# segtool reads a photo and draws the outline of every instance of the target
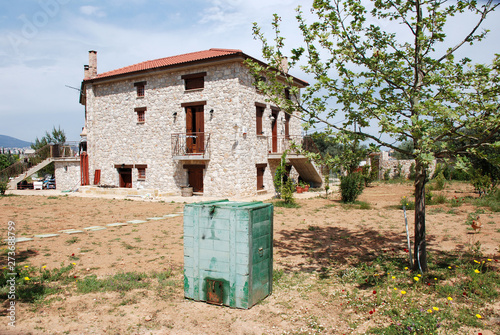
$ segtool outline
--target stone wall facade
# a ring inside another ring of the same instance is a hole
[[[93,175],[96,169],[101,169],[101,184],[119,186],[118,165],[132,167],[132,188],[157,189],[164,193],[181,194],[181,187],[188,185],[188,176],[185,165],[205,165],[203,172],[203,194],[209,196],[246,196],[257,194],[257,164],[267,164],[264,173],[264,191],[274,192],[273,179],[276,164],[268,158],[268,138],[271,134],[271,106],[253,85],[254,79],[245,65],[238,61],[187,68],[166,70],[162,72],[142,73],[122,79],[109,79],[86,84],[86,111],[87,151],[89,155],[89,174]],[[209,139],[209,159],[191,161],[174,159],[172,149],[172,133],[186,133],[186,111],[183,105],[197,102],[203,104],[205,140]],[[203,89],[185,90],[182,75],[206,72]],[[302,130],[300,118],[292,116],[289,122],[289,135],[301,135]],[[256,103],[265,105],[262,121],[263,134],[257,135]],[[285,133],[284,112],[280,111],[275,119],[278,124],[278,136]],[[135,82],[146,82],[144,97],[137,97]],[[145,122],[138,122],[136,108],[145,108]],[[143,181],[139,179],[137,166],[146,166],[146,177]]]
[[[62,191],[69,190],[73,190],[79,187],[80,175],[80,160],[78,156],[72,159],[56,160],[54,162],[55,167],[55,171],[56,189]]]

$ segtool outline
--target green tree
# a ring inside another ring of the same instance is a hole
[[[399,160],[407,160],[415,158],[411,155],[405,154],[409,152],[413,154],[414,149],[414,145],[413,141],[408,140],[403,142],[398,146],[401,150],[402,151],[395,151],[393,155],[393,157]]]
[[[54,126],[51,132],[46,131],[45,136],[44,136],[40,139],[36,138],[35,141],[31,146],[32,149],[37,150],[43,147],[48,144],[61,144],[65,142],[66,142],[66,136],[64,130],[60,130],[60,125],[56,130],[55,126]]]
[[[293,86],[293,79],[280,70],[285,54],[285,40],[280,31],[280,17],[275,13],[273,23],[275,33],[274,42],[269,43],[258,25],[254,24],[254,36],[262,42],[263,55],[269,66],[246,61],[254,75],[265,75],[268,80],[259,82],[259,88],[276,104],[286,111],[301,110],[309,125],[323,123],[339,138],[365,138],[415,159],[415,266],[427,271],[425,225],[425,185],[427,181],[426,168],[436,158],[452,157],[486,147],[499,146],[499,142],[493,143],[492,138],[500,129],[499,97],[500,55],[495,55],[491,64],[487,65],[474,63],[469,57],[455,59],[458,50],[484,39],[488,31],[478,31],[485,19],[498,5],[491,1],[479,2],[474,1],[402,0],[375,0],[366,5],[367,1],[357,0],[314,0],[311,11],[316,21],[308,24],[299,6],[296,17],[303,37],[303,45],[288,52],[289,70],[301,63],[301,70],[314,77],[314,82],[299,98],[299,89]],[[471,22],[470,15],[476,15],[474,26],[464,34],[459,42],[450,45],[446,37],[447,19],[467,13],[467,21]],[[403,141],[413,141],[413,151],[395,146]],[[295,99],[286,99],[283,93],[286,87]],[[378,124],[378,131],[371,131],[370,122]],[[467,144],[459,145],[464,138],[468,138]],[[338,119],[346,119],[341,124]]]
[[[36,138],[34,144],[31,144],[31,148],[35,150],[39,150],[48,144],[62,144],[66,142],[66,136],[64,130],[61,129],[59,125],[57,129],[54,126],[51,132],[46,131],[45,135],[40,139]],[[54,164],[50,163],[47,167],[45,167],[38,172],[39,175],[48,175],[46,174],[55,175],[55,169]]]
[[[6,168],[15,163],[18,159],[18,155],[12,155],[10,152],[6,154],[0,154],[0,171]]]
[[[339,138],[334,136],[331,136],[326,133],[316,133],[312,133],[312,137],[319,151],[319,153],[311,155],[314,160],[324,165],[330,166],[336,171],[344,171],[348,174],[353,173],[359,166],[362,161],[367,158],[367,156],[370,151],[367,146],[359,143],[359,139],[353,139],[346,137]]]

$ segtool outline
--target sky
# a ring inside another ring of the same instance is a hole
[[[72,88],[79,88],[83,77],[83,65],[88,64],[88,50],[97,50],[98,72],[104,72],[144,61],[213,48],[239,49],[256,58],[261,59],[261,43],[252,37],[252,22],[258,22],[269,39],[272,39],[271,19],[275,12],[282,17],[281,30],[290,46],[296,47],[300,43],[294,9],[301,4],[306,12],[313,0],[107,0],[21,0],[16,1],[1,1],[0,9],[0,134],[14,137],[27,141],[34,141],[36,137],[40,138],[54,127],[64,129],[68,140],[77,141],[84,123],[84,106],[79,104],[79,91]],[[471,49],[483,63],[490,61],[494,52],[499,53],[500,10],[488,19],[486,27],[493,31],[486,41]],[[450,30],[450,39],[467,24],[462,19],[455,22]],[[307,81],[313,80],[298,69],[292,69],[291,74]]]

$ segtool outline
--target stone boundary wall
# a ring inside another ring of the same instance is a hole
[[[401,160],[393,159],[389,157],[388,152],[383,152],[380,156],[379,167],[379,171],[378,178],[383,181],[384,177],[385,170],[390,170],[389,177],[392,179],[396,175],[398,170],[398,166],[401,165],[401,174],[405,179],[409,179],[410,169],[411,165],[416,162],[413,160]],[[434,173],[436,166],[436,159],[431,164],[429,168],[429,177]]]

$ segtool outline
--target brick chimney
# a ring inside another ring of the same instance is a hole
[[[84,79],[90,79],[89,69],[89,65],[84,65]]]
[[[95,78],[97,75],[97,51],[92,50],[90,51],[89,52],[89,57],[88,74],[88,78]]]

